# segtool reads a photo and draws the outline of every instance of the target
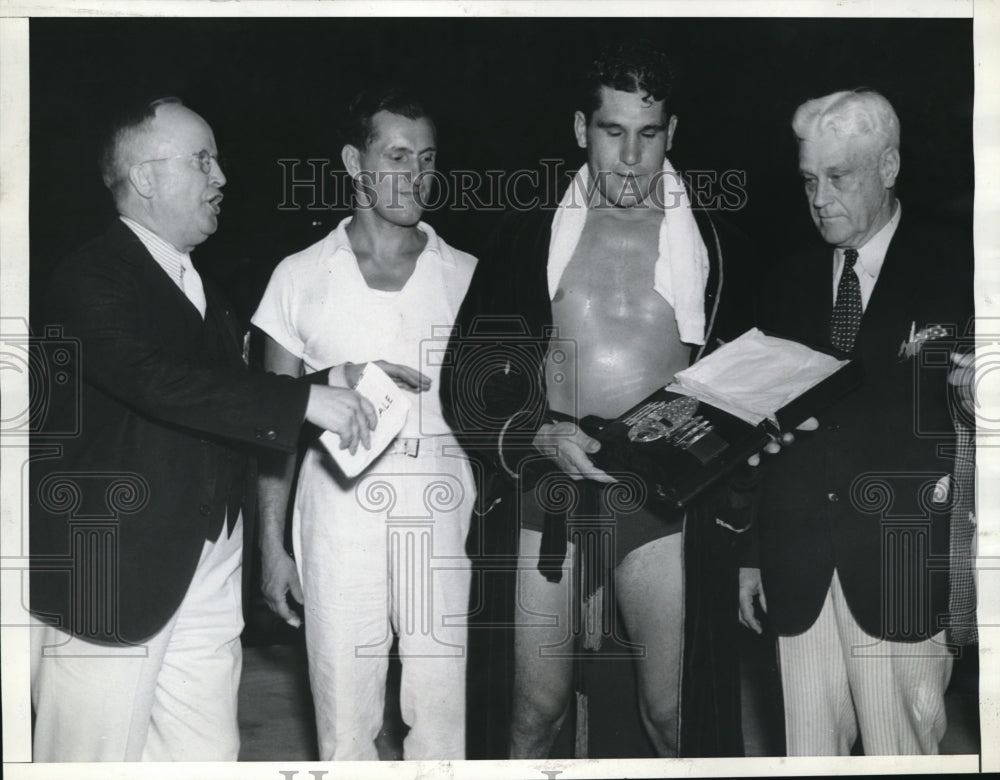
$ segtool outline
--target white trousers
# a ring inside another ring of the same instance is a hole
[[[293,546],[303,589],[309,672],[316,714],[320,760],[378,759],[374,741],[382,725],[388,662],[394,632],[398,634],[402,671],[400,698],[402,717],[410,729],[402,744],[405,759],[461,759],[465,753],[465,679],[470,565],[464,549],[475,493],[470,467],[451,436],[422,439],[418,457],[387,453],[354,481],[338,482],[332,475],[332,462],[311,451],[303,467],[294,516]]]
[[[237,700],[242,658],[239,638],[243,628],[241,600],[242,518],[238,520],[231,536],[224,530],[217,542],[205,542],[200,561],[180,607],[163,629],[139,646],[104,646],[75,638],[60,630],[33,620],[31,643],[31,691],[36,717],[32,759],[37,762],[148,761],[236,761],[239,750]]]
[[[852,616],[835,572],[820,615],[811,627],[797,636],[779,637],[779,657],[784,697],[787,752],[788,756],[849,755],[859,730],[866,755],[903,755],[936,754],[946,726],[944,696],[950,677],[953,660],[945,644],[945,631],[928,640],[913,643],[882,640],[865,633]]]

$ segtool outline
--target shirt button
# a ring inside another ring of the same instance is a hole
[[[199,511],[201,515],[206,516],[210,515],[211,511],[211,506],[207,504],[203,504],[199,507]]]
[[[839,496],[836,492],[831,492],[827,494],[828,502],[835,502],[839,501]]]

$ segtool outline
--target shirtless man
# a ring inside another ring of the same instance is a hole
[[[604,580],[619,608],[631,642],[638,646],[639,707],[643,724],[659,756],[679,755],[681,730],[679,714],[685,593],[682,560],[683,513],[611,497],[605,486],[629,475],[607,475],[590,461],[600,444],[578,428],[575,421],[590,414],[613,419],[663,385],[718,339],[730,340],[752,324],[752,301],[721,301],[722,263],[726,262],[727,289],[748,290],[730,275],[742,273],[732,238],[704,213],[694,212],[667,155],[678,121],[669,110],[670,68],[662,54],[643,43],[611,49],[592,64],[581,109],[574,117],[575,137],[588,156],[556,210],[509,215],[494,236],[459,314],[451,364],[441,378],[445,412],[468,452],[481,464],[481,524],[478,540],[485,564],[478,603],[503,605],[483,623],[513,622],[513,691],[508,750],[510,758],[546,757],[565,718],[572,693],[573,650],[570,624],[580,597],[593,595],[593,584],[578,589],[571,516],[611,516],[614,560],[597,564],[615,572]],[[474,641],[470,648],[470,670],[488,667],[494,680],[469,680],[470,690],[487,694],[492,709],[506,700],[493,670],[503,667],[502,636],[493,636],[481,661]],[[560,473],[574,481],[574,505],[554,522],[554,476]],[[498,574],[505,539],[517,536],[517,573]],[[504,342],[498,328],[505,319],[518,339]],[[498,754],[495,736],[489,735],[485,754]],[[714,754],[739,752],[716,741]],[[536,351],[525,348],[526,335],[536,340]],[[535,367],[523,356],[538,355]]]

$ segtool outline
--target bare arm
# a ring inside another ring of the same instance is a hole
[[[298,628],[302,621],[286,602],[288,593],[301,605],[303,597],[295,563],[284,547],[285,521],[294,473],[295,455],[278,452],[268,452],[260,461],[260,474],[258,486],[258,500],[260,523],[260,546],[262,557],[262,588],[269,607],[290,625]],[[279,374],[297,377],[303,373],[303,362],[266,335],[264,361],[266,370]]]

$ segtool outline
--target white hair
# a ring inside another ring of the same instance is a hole
[[[873,151],[880,153],[886,150],[899,148],[900,128],[898,117],[888,100],[877,92],[867,89],[857,89],[849,91],[842,91],[807,101],[798,107],[792,119],[792,128],[799,142],[812,139],[824,133],[831,132],[840,138],[853,137],[865,139],[874,147]]]

